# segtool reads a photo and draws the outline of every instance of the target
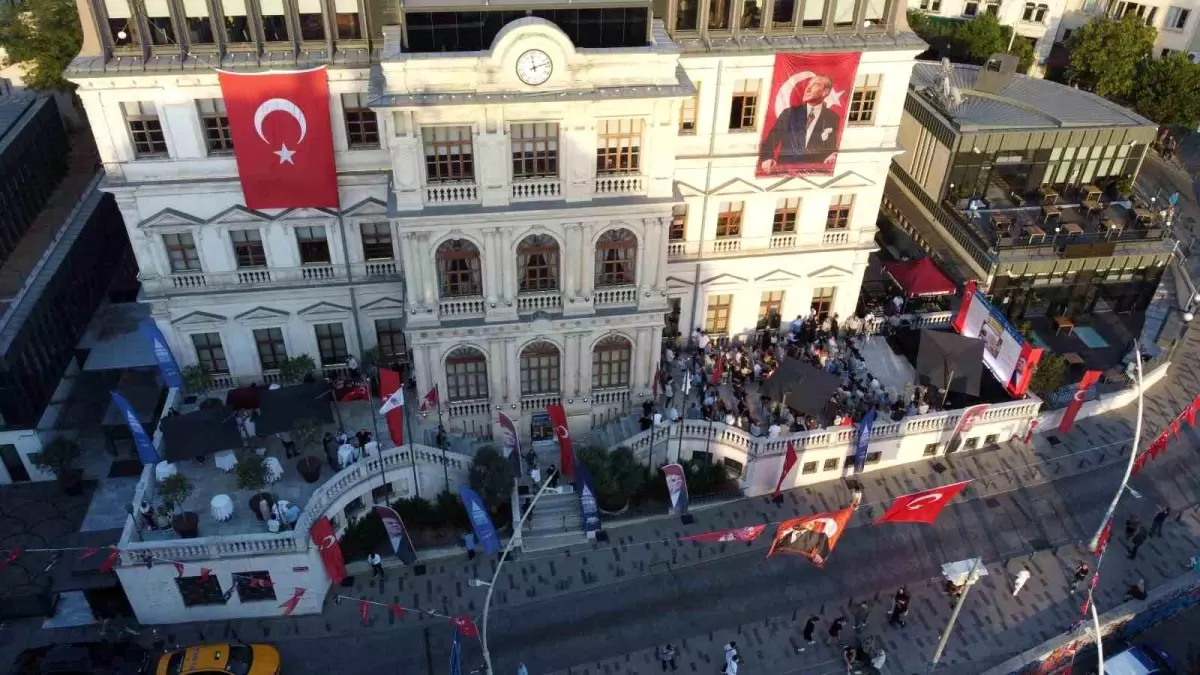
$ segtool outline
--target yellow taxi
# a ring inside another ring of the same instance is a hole
[[[261,644],[242,645],[236,644],[209,644],[190,647],[164,654],[160,659],[154,675],[277,675],[280,671],[280,655],[273,646]]]

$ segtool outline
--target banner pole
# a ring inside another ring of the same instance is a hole
[[[956,604],[938,644],[927,672],[932,674],[936,668],[946,646],[955,624],[971,588],[975,582],[975,573],[982,558],[975,558],[970,571],[967,576],[966,585]]]
[[[446,452],[444,439],[440,437],[445,433],[444,431],[440,393],[437,396],[438,430],[439,449],[441,450],[446,493],[450,491],[450,487],[448,475],[448,460]],[[435,383],[433,391],[437,391]]]
[[[412,440],[414,431],[411,425],[410,418],[408,411],[408,405],[402,405],[404,418],[405,435],[407,436],[408,446],[412,463],[412,468],[414,483],[414,491],[417,498],[420,498],[420,489],[417,462]],[[400,390],[403,394],[405,385],[403,381],[400,382]]]
[[[1143,425],[1143,413],[1144,407],[1143,390],[1142,363],[1139,343],[1135,340],[1134,347],[1136,370],[1137,411],[1133,441],[1129,459],[1122,481],[1111,502],[1095,534],[1090,541],[1088,547],[1088,551],[1095,552],[1099,544],[1099,540],[1105,526],[1112,518],[1118,503],[1124,493],[1132,474],[1132,470],[1137,456]]]

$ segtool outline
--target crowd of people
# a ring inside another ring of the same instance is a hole
[[[929,413],[942,398],[925,387],[909,384],[901,390],[883,385],[871,372],[862,352],[876,319],[870,314],[840,322],[836,313],[820,317],[814,309],[806,316],[798,316],[781,332],[778,319],[773,317],[753,340],[721,338],[715,340],[697,327],[685,346],[665,348],[657,381],[662,399],[662,410],[650,401],[643,403],[641,425],[644,430],[661,421],[676,422],[679,418],[721,422],[739,427],[755,436],[775,437],[784,434],[833,426],[853,426],[874,408],[878,419],[900,420],[907,416]],[[842,382],[820,411],[792,409],[784,402],[757,393],[756,385],[771,377],[786,359],[798,359],[840,378]],[[727,385],[731,396],[720,393]]]

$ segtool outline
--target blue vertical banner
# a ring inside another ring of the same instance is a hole
[[[591,476],[586,466],[581,462],[575,465],[575,483],[580,496],[581,519],[585,532],[594,532],[601,529],[599,511]]]
[[[495,528],[479,494],[469,488],[464,487],[459,489],[459,495],[462,500],[476,537],[484,551],[489,555],[496,555],[500,550],[500,540]]]
[[[867,412],[861,421],[859,426],[855,452],[855,473],[860,473],[864,470],[873,426],[876,419],[876,411],[873,406]]]
[[[455,629],[450,658],[449,675],[462,675],[461,651],[460,632],[456,626]]]
[[[167,387],[182,389],[183,385],[181,371],[174,357],[167,344],[164,336],[155,323],[150,318],[143,318],[139,323],[139,331],[145,339],[150,342],[161,375]]]
[[[111,394],[113,402],[119,407],[125,419],[135,443],[139,457],[144,464],[156,464],[161,460],[151,439],[147,434],[130,403],[114,390]]]

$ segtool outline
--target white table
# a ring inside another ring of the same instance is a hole
[[[279,480],[284,473],[283,468],[278,458],[274,457],[265,457],[266,477],[267,483],[272,484]]]
[[[177,467],[172,463],[168,461],[161,461],[155,465],[155,474],[156,480],[160,483],[172,476],[177,474]]]
[[[343,443],[338,450],[338,459],[339,467],[344,469],[353,464],[356,458],[355,448],[347,443]]]
[[[211,513],[214,519],[220,522],[228,521],[232,516],[234,509],[232,499],[226,494],[217,494],[210,501]]]
[[[218,468],[225,472],[231,472],[238,463],[236,456],[233,450],[224,450],[214,454],[214,465]]]

